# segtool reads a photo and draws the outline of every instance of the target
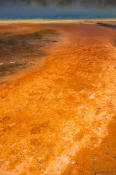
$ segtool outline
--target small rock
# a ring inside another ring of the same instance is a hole
[[[20,108],[17,110],[21,111],[24,109]]]
[[[37,160],[37,161],[40,165],[42,163],[41,160]]]
[[[93,95],[89,96],[89,99],[94,99],[95,98],[95,94],[91,94]]]
[[[94,157],[91,159],[96,160],[97,160],[97,157]]]
[[[54,42],[58,42],[55,40],[51,41]]]
[[[76,165],[78,163],[76,161],[72,161],[71,163],[72,165]]]
[[[11,61],[10,64],[15,64],[15,62],[13,61]]]
[[[16,123],[13,123],[9,124],[9,127],[12,127],[16,125]]]
[[[2,62],[0,62],[0,66],[1,66],[5,63]]]

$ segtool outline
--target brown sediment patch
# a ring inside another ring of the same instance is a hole
[[[30,65],[31,66],[35,64],[37,63],[37,62],[35,63],[35,60],[38,60],[38,62],[41,57],[47,55],[48,53],[44,51],[45,48],[51,44],[52,44],[58,41],[58,32],[52,29],[47,28],[49,29],[38,30],[36,26],[36,30],[31,29],[27,31],[18,33],[14,30],[13,28],[11,32],[5,31],[7,32],[2,32],[1,30],[0,37],[0,77],[6,76],[16,72],[17,71],[25,68]],[[21,31],[21,26],[19,26],[20,28]]]

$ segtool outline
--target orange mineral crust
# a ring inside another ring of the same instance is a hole
[[[73,23],[62,23],[37,24],[2,24],[4,30],[6,25],[9,30],[14,30],[13,27],[19,29],[23,28],[25,33],[30,31],[35,28],[39,27],[42,29],[52,29],[61,34],[60,38],[58,43],[49,47],[49,55],[42,59],[42,63],[38,66],[24,70],[21,70],[17,73],[7,78],[7,82],[0,86],[0,175],[116,175],[116,29],[108,27],[100,26],[95,24]]]

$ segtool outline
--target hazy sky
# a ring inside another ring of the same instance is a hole
[[[0,18],[98,18],[107,17],[105,18],[112,17],[116,17],[116,0],[0,0]]]

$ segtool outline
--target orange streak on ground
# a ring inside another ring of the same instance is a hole
[[[15,80],[12,80],[0,88],[0,171],[0,175],[85,175],[116,175],[116,141],[115,137],[116,129],[116,85],[116,55],[116,49],[111,43],[111,39],[116,39],[115,30],[84,24],[48,24],[42,26],[44,27],[55,28],[64,34],[63,40],[50,51],[51,55],[46,57],[41,66],[33,72],[28,72],[24,73]]]

